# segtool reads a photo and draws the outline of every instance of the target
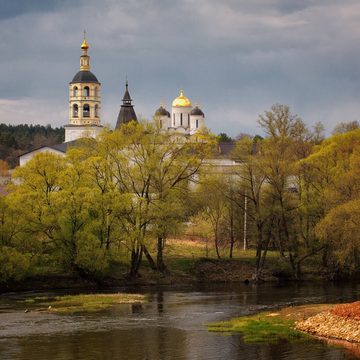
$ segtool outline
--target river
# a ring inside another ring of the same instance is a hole
[[[73,315],[60,315],[44,312],[24,312],[24,301],[30,297],[52,295],[57,293],[8,293],[0,296],[0,360],[60,360],[123,359],[156,360],[169,359],[209,360],[213,359],[270,360],[312,360],[323,359],[340,360],[358,359],[344,348],[329,346],[324,342],[312,339],[303,343],[257,344],[244,344],[238,334],[228,336],[208,332],[205,324],[239,315],[251,314],[261,310],[294,304],[343,302],[357,300],[360,295],[360,284],[338,284],[310,283],[281,286],[272,284],[250,285],[227,285],[199,286],[183,288],[141,289],[137,291],[148,295],[149,302],[142,305],[120,305],[112,309],[96,313]],[[125,289],[131,292],[135,289]]]

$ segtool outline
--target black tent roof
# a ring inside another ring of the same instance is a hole
[[[122,124],[131,122],[132,121],[136,121],[137,123],[137,117],[134,108],[132,104],[132,100],[128,90],[128,83],[126,80],[126,89],[122,100],[123,104],[121,106],[119,114],[117,120],[116,127],[114,128],[118,129]]]

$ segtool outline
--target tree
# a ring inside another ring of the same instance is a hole
[[[41,255],[48,255],[66,271],[76,272],[82,276],[98,277],[105,272],[108,263],[105,251],[99,246],[100,240],[92,235],[94,217],[90,215],[97,206],[94,200],[97,191],[91,186],[84,164],[80,161],[75,161],[76,157],[73,153],[68,159],[49,153],[42,153],[37,155],[24,166],[15,170],[14,175],[16,182],[8,198],[14,209],[21,209],[21,232],[20,237],[26,237],[30,238]]]
[[[287,251],[290,264],[297,279],[301,277],[301,265],[304,260],[322,250],[314,235],[313,224],[310,220],[310,213],[305,210],[309,208],[302,190],[306,190],[304,173],[298,167],[299,162],[310,154],[314,141],[318,141],[320,126],[314,134],[309,132],[300,118],[292,114],[288,106],[280,105],[274,105],[272,109],[259,118],[259,123],[269,136],[262,142],[263,161],[263,169],[266,176],[266,181],[269,186],[269,193],[273,206],[273,216],[274,222],[273,229],[277,234],[277,242],[280,252],[284,256]]]
[[[315,148],[313,154],[303,161],[302,165],[306,172],[311,196],[311,206],[317,218],[316,234],[321,238],[324,249],[323,263],[338,273],[342,268],[353,272],[356,262],[354,256],[350,256],[350,252],[356,253],[357,241],[356,228],[349,225],[357,215],[357,202],[360,197],[360,186],[358,181],[360,174],[360,128],[341,134],[336,134],[326,140],[319,146]],[[347,257],[349,261],[349,267],[345,266],[344,261]],[[350,213],[352,208],[354,211],[353,218]],[[348,244],[344,246],[345,236]]]
[[[341,122],[335,126],[332,132],[333,135],[338,134],[343,134],[347,132],[355,130],[360,128],[360,126],[359,121],[355,120],[354,121],[346,122]]]
[[[98,186],[103,187],[103,192],[108,183],[120,195],[127,195],[131,199],[128,211],[124,213],[121,224],[125,242],[129,248],[131,256],[129,276],[133,277],[137,275],[143,254],[147,258],[152,268],[162,272],[167,270],[163,259],[163,250],[166,238],[171,229],[178,223],[183,221],[184,205],[182,201],[190,190],[189,183],[194,179],[215,141],[206,134],[198,134],[196,139],[164,132],[154,123],[138,123],[132,122],[111,133],[104,133],[97,145],[100,150],[98,159],[93,163],[92,167],[95,171]],[[154,236],[156,240],[156,248],[157,260],[153,260],[150,250]]]
[[[334,267],[338,272],[341,269],[347,271],[349,274],[359,270],[360,256],[360,199],[356,199],[347,202],[331,209],[319,223],[316,229],[317,234],[323,241],[327,243],[333,254],[335,262]]]
[[[223,191],[224,180],[221,176],[212,174],[213,175],[203,176],[201,180],[201,185],[198,190],[197,196],[201,205],[203,215],[208,219],[211,225],[214,242],[215,249],[218,260],[221,258],[219,249],[221,238],[220,240],[221,227],[226,215],[226,198]]]
[[[220,247],[224,247],[227,243],[229,246],[229,257],[232,258],[236,239],[238,238],[239,230],[239,225],[242,221],[234,201],[237,195],[235,193],[236,183],[232,178],[232,174],[220,173],[211,173],[209,167],[205,166],[200,181],[200,185],[197,189],[195,195],[197,199],[198,214],[197,221],[204,219],[208,221],[211,229],[211,236],[213,239],[217,258],[221,258],[220,251]]]
[[[261,144],[261,140],[255,141],[248,137],[243,137],[241,140],[237,141],[236,146],[232,154],[233,158],[240,163],[237,171],[238,181],[237,190],[238,196],[230,199],[244,212],[246,212],[248,218],[254,226],[255,230],[256,264],[253,274],[254,281],[259,281],[261,278],[270,241],[271,217],[271,204],[269,204],[268,195],[266,191],[266,176],[263,170]],[[246,204],[242,199],[247,199]]]
[[[232,142],[233,140],[232,138],[225,133],[220,133],[217,137],[219,142]]]

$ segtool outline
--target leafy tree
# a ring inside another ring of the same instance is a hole
[[[220,133],[217,137],[218,141],[221,142],[232,142],[233,140],[232,138],[225,133]]]
[[[244,137],[238,141],[232,155],[234,159],[239,162],[239,167],[237,172],[238,182],[238,187],[237,192],[239,196],[230,198],[242,211],[247,213],[247,217],[253,225],[255,229],[256,263],[252,278],[256,281],[261,279],[269,244],[271,238],[269,230],[271,227],[271,205],[268,194],[266,190],[266,175],[263,170],[262,154],[261,150],[261,141],[256,142],[252,139],[248,137]],[[245,206],[245,199],[246,197],[248,206]]]
[[[26,277],[28,271],[30,266],[30,260],[29,256],[18,251],[15,248],[3,246],[0,246],[0,284],[7,285],[13,281],[18,281]]]
[[[343,273],[345,271],[351,273],[359,270],[360,256],[360,199],[356,199],[332,208],[320,222],[316,229],[317,234],[323,241],[327,243],[332,252],[335,262],[334,267],[338,272],[341,268]]]
[[[210,175],[202,177],[201,185],[198,191],[198,196],[202,209],[203,216],[208,219],[211,225],[214,242],[215,249],[217,258],[221,258],[219,249],[221,238],[220,240],[221,227],[226,215],[226,197],[224,196],[223,189],[224,182],[222,178],[218,175]]]
[[[356,217],[357,201],[360,197],[360,188],[358,180],[360,173],[360,128],[341,134],[337,134],[324,141],[320,146],[316,147],[313,153],[301,163],[307,174],[311,199],[310,203],[318,219],[316,230],[322,241],[325,249],[323,260],[325,265],[332,267],[337,272],[344,267],[344,259],[349,258],[348,270],[353,271],[356,266],[355,256],[350,256],[350,249],[357,249],[356,229],[348,226]],[[354,209],[354,218],[349,215],[350,209]],[[343,242],[346,236],[348,243],[346,247]],[[348,215],[350,220],[345,220]],[[335,241],[337,237],[340,241]]]
[[[171,228],[178,222],[183,220],[181,201],[189,191],[189,183],[195,176],[214,143],[206,134],[198,136],[197,140],[163,132],[153,123],[131,123],[123,126],[117,131],[106,135],[103,142],[110,144],[108,158],[110,162],[111,176],[115,181],[116,187],[120,193],[132,195],[130,211],[125,215],[126,222],[123,223],[131,254],[130,276],[136,276],[141,262],[142,255],[145,255],[154,269],[165,271],[166,267],[163,260],[163,250],[166,238]],[[149,249],[151,234],[156,234],[157,240],[157,258],[156,263],[152,258]]]

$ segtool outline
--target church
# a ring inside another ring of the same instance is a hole
[[[75,75],[69,85],[69,120],[68,124],[64,126],[65,130],[65,139],[64,143],[51,146],[44,146],[21,155],[20,158],[20,167],[28,161],[36,154],[40,152],[49,152],[64,156],[68,147],[74,145],[78,139],[85,137],[91,137],[95,138],[103,129],[101,122],[101,85],[94,73],[90,71],[90,56],[88,55],[89,45],[85,37],[81,45],[80,65],[80,69]],[[198,131],[205,127],[205,115],[198,105],[193,106],[191,102],[185,95],[183,90],[180,90],[179,96],[172,101],[171,114],[162,104],[155,112],[154,117],[163,131],[175,132],[187,136],[193,135]],[[115,127],[117,130],[122,124],[137,120],[137,116],[134,109],[133,101],[130,95],[128,82],[126,80],[125,91]]]
[[[96,77],[90,70],[90,58],[88,54],[89,46],[85,37],[81,46],[82,53],[80,57],[80,71],[77,72],[69,85],[69,124],[65,125],[65,143],[73,141],[85,136],[96,137],[102,129],[100,117],[101,101],[101,84]],[[179,95],[172,103],[171,114],[162,105],[155,112],[155,119],[158,119],[161,127],[164,131],[175,131],[187,135],[191,135],[205,126],[204,119],[204,114],[198,106],[193,107],[191,102],[185,95],[182,89]],[[117,120],[115,130],[123,124],[132,121],[137,121],[137,118],[129,91],[128,87],[128,83],[126,80],[126,87],[121,106]]]

